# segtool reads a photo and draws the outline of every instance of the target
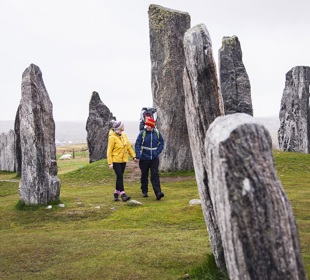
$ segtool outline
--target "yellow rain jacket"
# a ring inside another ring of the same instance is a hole
[[[137,157],[125,133],[123,133],[119,135],[113,131],[113,129],[112,128],[109,132],[108,144],[107,151],[107,160],[109,165],[115,162],[117,163],[128,162],[128,152],[132,158],[133,158]]]

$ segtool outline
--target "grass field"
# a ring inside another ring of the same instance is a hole
[[[18,184],[15,180],[15,173],[0,172],[0,216],[1,220],[0,233],[1,238],[0,261],[0,279],[178,279],[221,279],[216,276],[212,278],[188,278],[194,272],[202,269],[210,258],[211,250],[205,223],[199,205],[189,206],[189,200],[199,197],[193,172],[167,173],[161,174],[162,188],[166,196],[159,202],[151,192],[148,198],[141,198],[139,175],[132,164],[128,167],[125,180],[127,193],[134,199],[142,202],[143,206],[133,206],[128,203],[113,202],[113,195],[115,180],[113,171],[108,169],[105,159],[88,165],[88,158],[77,154],[76,159],[58,162],[61,184],[61,201],[66,207],[60,207],[56,204],[50,209],[43,207],[24,207],[18,203]],[[309,276],[310,268],[310,155],[294,153],[275,152],[274,156],[279,177],[291,202],[298,225],[305,266]]]

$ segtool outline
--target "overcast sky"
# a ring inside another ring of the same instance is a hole
[[[240,41],[243,54],[243,61],[250,79],[254,116],[260,117],[269,116],[278,116],[282,94],[285,84],[285,74],[295,66],[310,66],[310,0],[220,0],[174,0],[150,1],[144,0],[124,1],[88,0],[0,0],[0,58],[0,97],[1,101],[0,120],[14,120],[21,97],[21,83],[23,71],[32,63],[41,69],[44,82],[53,105],[53,113],[55,121],[87,121],[89,102],[93,91],[97,91],[101,99],[119,120],[138,120],[141,108],[145,106],[152,106],[150,52],[148,10],[150,4],[156,4],[169,8],[190,13],[192,26],[202,23],[206,25],[212,40],[214,57],[217,64],[218,54],[223,36],[237,35]]]

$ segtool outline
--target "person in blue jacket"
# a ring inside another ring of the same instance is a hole
[[[162,151],[164,147],[164,139],[155,126],[155,120],[151,118],[146,118],[145,125],[144,129],[140,131],[135,144],[136,159],[139,163],[139,165],[141,172],[141,188],[143,197],[148,197],[148,182],[149,170],[151,174],[150,179],[157,201],[164,197],[164,194],[161,190],[158,166],[159,168],[159,155]]]

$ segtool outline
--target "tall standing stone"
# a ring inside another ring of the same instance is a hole
[[[278,136],[279,148],[284,151],[301,152],[306,153],[310,153],[310,122],[309,99],[310,75],[310,67],[302,66],[296,66],[289,71],[286,75],[286,80],[282,98],[279,116],[280,120],[280,127],[278,131]]]
[[[52,112],[52,104],[42,78],[42,73],[38,66],[31,64],[24,72],[22,76],[22,96],[19,109],[19,128],[21,155],[21,178],[19,186],[20,200],[27,205],[32,204],[36,205],[40,204],[44,205],[58,200],[60,193],[60,181],[57,176],[56,148],[55,143],[55,125]]]
[[[16,113],[14,125],[15,139],[15,153],[16,171],[17,175],[21,176],[22,155],[21,147],[20,132],[20,123],[19,114],[21,105],[19,105]]]
[[[97,161],[101,159],[106,158],[108,139],[108,134],[111,127],[111,121],[114,117],[106,105],[102,102],[98,93],[94,91],[91,98],[89,105],[89,115],[87,121],[86,127],[87,135],[87,142],[89,151],[89,155],[90,163]]]
[[[222,46],[219,52],[219,69],[220,83],[221,89],[224,105],[225,114],[244,113],[248,114],[253,116],[253,112],[251,96],[251,88],[249,78],[242,60],[242,53],[241,46],[239,40],[237,36],[230,37],[223,37],[222,42]]]
[[[255,119],[247,114],[236,113],[236,114],[218,117],[210,126],[205,139],[206,147],[206,160],[209,190],[220,232],[224,249],[226,264],[230,279],[235,280],[265,279],[280,280],[305,280],[306,276],[303,264],[297,226],[291,206],[283,188],[277,176],[272,153],[272,141],[267,129],[263,126],[255,123]]]
[[[13,130],[11,130],[7,133],[4,133],[0,134],[0,170],[13,172],[16,170],[15,155],[15,134]]]
[[[151,67],[151,78],[153,101],[153,107],[157,108],[158,116],[157,127],[162,134],[165,140],[165,147],[160,157],[160,169],[166,171],[189,170],[193,168],[193,164],[189,144],[189,139],[186,125],[184,103],[184,93],[182,77],[185,64],[185,59],[183,45],[183,39],[185,31],[190,27],[190,15],[187,13],[169,9],[156,5],[150,5],[148,13],[149,17],[150,41]]]
[[[184,40],[184,47],[186,62],[183,79],[185,95],[185,112],[192,156],[194,165],[197,184],[202,203],[202,208],[209,234],[211,244],[217,265],[225,270],[225,261],[221,238],[214,213],[213,207],[208,188],[208,183],[205,148],[205,139],[207,130],[215,118],[224,114],[222,98],[219,88],[216,67],[213,56],[211,39],[208,31],[204,24],[200,24],[190,29],[185,33]]]

